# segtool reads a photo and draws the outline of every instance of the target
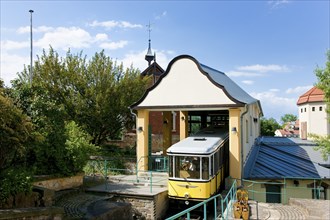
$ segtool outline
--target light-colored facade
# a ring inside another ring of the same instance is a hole
[[[163,113],[163,152],[166,152],[167,148],[171,146],[172,112],[178,112],[180,121],[180,141],[188,136],[188,118],[192,114],[199,112],[204,113],[209,115],[216,114],[220,112],[228,118],[229,140],[229,175],[234,178],[241,179],[242,175],[243,165],[248,153],[253,145],[255,138],[259,136],[260,132],[260,119],[262,112],[260,102],[249,95],[223,73],[201,64],[193,57],[187,55],[183,55],[175,58],[171,61],[166,71],[154,85],[146,91],[144,95],[138,102],[131,106],[137,113],[137,157],[139,170],[148,170],[148,164],[147,158],[148,154],[148,138],[149,112],[154,111],[159,111]]]
[[[249,198],[256,201],[263,202],[272,202],[272,197],[277,197],[277,203],[288,204],[288,199],[292,198],[311,199],[330,200],[330,192],[329,188],[330,184],[330,180],[323,180],[321,185],[320,180],[316,179],[305,180],[279,179],[276,180],[253,180],[249,181],[245,180],[245,189],[249,191]]]
[[[301,96],[299,98],[297,103],[299,111],[300,129],[300,137],[303,139],[307,139],[309,134],[326,135],[330,135],[330,124],[328,118],[329,116],[326,111],[326,104],[324,100],[324,95],[323,91],[315,87],[314,87],[308,91]]]

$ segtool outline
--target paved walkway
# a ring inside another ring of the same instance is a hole
[[[102,195],[102,191],[106,195],[113,193],[116,194],[120,193],[123,194],[146,196],[156,195],[160,192],[167,190],[167,179],[162,176],[153,176],[151,181],[149,177],[142,177],[137,180],[135,175],[120,175],[116,176],[111,176],[107,182],[86,189],[86,191],[91,193],[80,192],[70,193],[60,197],[56,204],[56,206],[64,207],[66,213],[66,217],[73,218],[82,218],[86,216],[88,212],[87,208],[93,203],[103,200],[107,200],[112,197]],[[329,206],[328,208],[330,213],[330,201],[328,200],[323,201],[315,200],[294,199],[290,201],[290,205],[286,205],[269,203],[258,203],[254,201],[249,201],[250,209],[251,213],[250,220],[299,220],[324,219],[324,215],[328,219],[330,214],[326,214],[325,206]],[[150,183],[152,181],[154,185],[151,188]],[[98,194],[90,194],[94,192]]]
[[[100,184],[90,187],[86,188],[84,192],[76,190],[66,191],[62,192],[57,195],[60,198],[56,201],[55,206],[63,207],[65,212],[65,219],[79,219],[86,218],[90,213],[89,207],[97,202],[104,200],[108,200],[109,203],[116,203],[109,201],[113,196],[109,196],[109,193],[118,194],[123,194],[145,196],[152,196],[164,191],[167,191],[167,176],[164,174],[154,174],[153,176],[147,175],[143,175],[138,178],[134,175],[122,175],[110,176],[107,181],[102,183],[98,180]],[[93,177],[89,177],[87,181],[91,182],[93,181]]]
[[[257,217],[256,207],[256,203],[251,203],[250,205],[251,209],[251,214],[250,219],[252,220],[256,219],[265,220],[307,220],[305,212],[300,208],[295,206],[289,205],[278,204],[264,203],[258,203],[258,215]]]

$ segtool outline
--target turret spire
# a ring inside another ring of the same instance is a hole
[[[155,57],[152,52],[151,47],[151,41],[150,37],[151,27],[150,20],[148,25],[145,25],[148,27],[149,37],[149,42],[147,54],[145,55],[145,59],[148,63],[148,67],[149,65],[150,67],[151,61],[153,61]]]

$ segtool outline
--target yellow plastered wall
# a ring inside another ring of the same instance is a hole
[[[186,111],[180,111],[180,139],[181,140],[185,139],[188,135],[188,112]]]
[[[138,162],[137,167],[138,170],[144,170],[144,171],[148,170],[148,133],[149,115],[149,111],[147,110],[138,110],[137,115],[137,158]],[[139,128],[142,128],[142,131],[139,131]]]
[[[169,111],[164,111],[163,114],[163,154],[166,155],[167,155],[167,150],[172,144],[172,130],[173,126],[172,117],[172,113]]]
[[[229,138],[229,175],[233,178],[235,178],[240,179],[241,177],[241,147],[241,142],[240,135],[242,135],[240,123],[240,116],[241,110],[239,109],[229,109],[229,127],[230,131]],[[236,127],[237,132],[235,133],[234,134],[231,130],[235,127]],[[238,181],[239,186],[240,185],[240,181]]]

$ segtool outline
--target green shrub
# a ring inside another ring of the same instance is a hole
[[[1,203],[6,201],[10,196],[13,196],[19,193],[28,193],[32,191],[32,180],[31,173],[23,168],[12,167],[7,169],[0,172],[0,180],[1,184],[0,191],[0,201]]]
[[[90,135],[81,128],[73,121],[70,122],[65,125],[65,131],[67,138],[65,145],[66,153],[66,157],[64,157],[66,160],[66,164],[67,172],[74,174],[83,171],[84,166],[86,165],[90,155],[96,152],[97,148],[95,145],[90,143],[91,138]]]

